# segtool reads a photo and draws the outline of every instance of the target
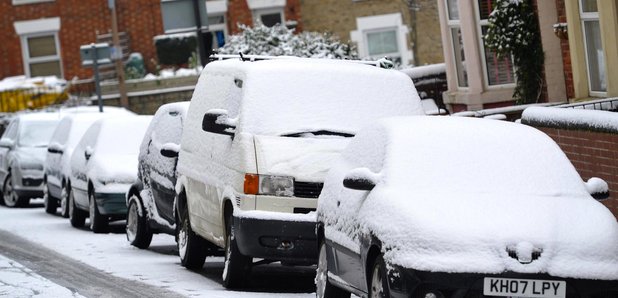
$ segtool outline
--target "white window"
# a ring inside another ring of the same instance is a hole
[[[227,12],[227,0],[207,0],[206,4],[208,16],[208,24],[209,30],[213,36],[213,49],[219,48],[225,45],[228,34],[227,31],[227,25],[225,15]]]
[[[12,0],[12,4],[14,5],[29,4],[37,3],[48,2],[52,2],[56,0]]]
[[[408,28],[402,22],[402,18],[400,13],[357,18],[357,30],[351,32],[351,40],[357,43],[358,49],[360,56],[364,58],[379,59],[385,57],[390,57],[396,64],[408,65],[412,59],[412,52],[408,49],[407,38]]]
[[[596,0],[580,0],[580,16],[582,24],[584,39],[584,43],[586,54],[586,58],[590,95],[603,96],[607,89],[605,63],[604,53],[601,40],[601,35],[598,9]]]
[[[250,10],[252,11],[254,22],[260,22],[269,27],[273,26],[276,24],[285,24],[284,8],[286,4],[286,0],[247,0],[248,5]]]
[[[489,86],[513,84],[515,80],[513,68],[513,63],[511,58],[504,58],[500,59],[495,52],[484,46],[483,36],[486,34],[488,27],[488,17],[495,7],[496,1],[494,0],[478,0],[478,4],[477,8],[479,27],[479,41],[481,44],[481,48],[485,50],[483,51],[484,61],[483,66],[485,71],[486,81]]]
[[[52,76],[63,77],[62,68],[60,46],[58,35],[60,27],[60,18],[50,18],[37,20],[14,22],[15,32],[20,36],[24,69],[25,74],[29,77],[44,76]]]
[[[458,7],[457,0],[446,0],[447,14],[447,21],[450,35],[452,42],[452,54],[454,58],[457,76],[458,87],[468,87],[468,79],[462,35],[461,26]]]

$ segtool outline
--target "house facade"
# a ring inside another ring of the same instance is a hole
[[[320,1],[310,0],[301,0],[303,23],[303,29],[307,31],[328,32],[338,36],[341,40],[355,43],[361,57],[377,59],[387,56],[404,65],[423,65],[443,62],[437,7],[435,0],[382,0],[378,1],[364,0],[324,0]]]
[[[0,23],[0,41],[0,79],[12,76],[24,75],[28,77],[54,75],[61,78],[88,78],[92,76],[92,70],[81,66],[79,46],[96,42],[97,36],[112,32],[111,11],[106,0],[5,0],[0,2],[0,13],[3,17]],[[206,0],[209,28],[212,33],[212,47],[216,48],[223,45],[228,35],[239,32],[237,24],[252,24],[258,20],[268,25],[282,23],[301,31],[300,12],[300,0]],[[156,66],[151,61],[156,60],[156,51],[153,40],[155,36],[167,34],[164,29],[161,3],[170,0],[115,0],[118,23],[118,30],[126,34],[128,41],[127,52],[138,52],[142,54],[148,71],[153,72]]]

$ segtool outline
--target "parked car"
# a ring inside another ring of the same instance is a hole
[[[131,245],[144,249],[149,247],[154,233],[163,233],[174,235],[176,227],[174,212],[175,186],[177,178],[176,165],[183,124],[190,102],[179,102],[163,105],[158,109],[145,134],[141,144],[138,160],[138,179],[131,187],[127,193],[127,238]]]
[[[191,101],[181,141],[178,166],[177,199],[178,246],[182,265],[188,268],[202,268],[206,255],[216,251],[217,247],[225,249],[224,287],[233,288],[243,286],[253,263],[253,258],[278,261],[288,264],[309,264],[317,262],[317,246],[315,234],[315,210],[324,177],[330,166],[357,131],[368,121],[386,116],[403,115],[423,115],[420,100],[409,78],[400,72],[347,61],[290,58],[286,59],[255,61],[226,60],[209,63],[202,72]]]
[[[137,159],[140,143],[149,124],[152,116],[125,116],[99,119],[88,128],[75,148],[71,158],[71,174],[68,188],[69,194],[69,216],[72,227],[82,227],[87,216],[91,230],[96,233],[106,232],[109,221],[125,219],[127,210],[125,196],[132,183],[137,179]]]
[[[30,199],[43,196],[43,167],[46,149],[53,132],[60,119],[58,113],[28,113],[15,116],[10,122],[0,141],[0,179],[2,187],[3,198],[2,203],[9,207],[21,207],[29,205]]]
[[[359,132],[330,171],[319,199],[317,214],[320,249],[316,281],[318,297],[347,297],[351,292],[359,296],[380,297],[594,297],[603,298],[618,297],[618,223],[610,211],[594,199],[608,198],[608,184],[596,177],[584,182],[566,156],[552,139],[534,128],[519,124],[479,119],[448,117],[400,117],[382,120]]]
[[[68,195],[69,191],[67,190],[70,173],[70,163],[72,154],[75,147],[91,124],[104,117],[136,115],[126,110],[114,107],[105,107],[104,113],[99,113],[98,111],[88,107],[83,107],[79,108],[69,108],[62,110],[62,113],[67,113],[60,122],[52,135],[45,160],[45,175],[43,181],[45,211],[54,215],[60,206],[60,213],[63,217],[68,218]]]

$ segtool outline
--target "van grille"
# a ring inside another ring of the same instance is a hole
[[[323,183],[305,182],[294,181],[294,196],[298,197],[307,198],[318,198],[321,192],[323,187]]]

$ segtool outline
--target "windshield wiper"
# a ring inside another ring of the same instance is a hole
[[[317,136],[331,136],[350,137],[354,137],[354,134],[340,132],[325,130],[318,130],[316,131],[306,131],[291,133],[286,134],[282,134],[283,137],[304,137],[308,135]]]

